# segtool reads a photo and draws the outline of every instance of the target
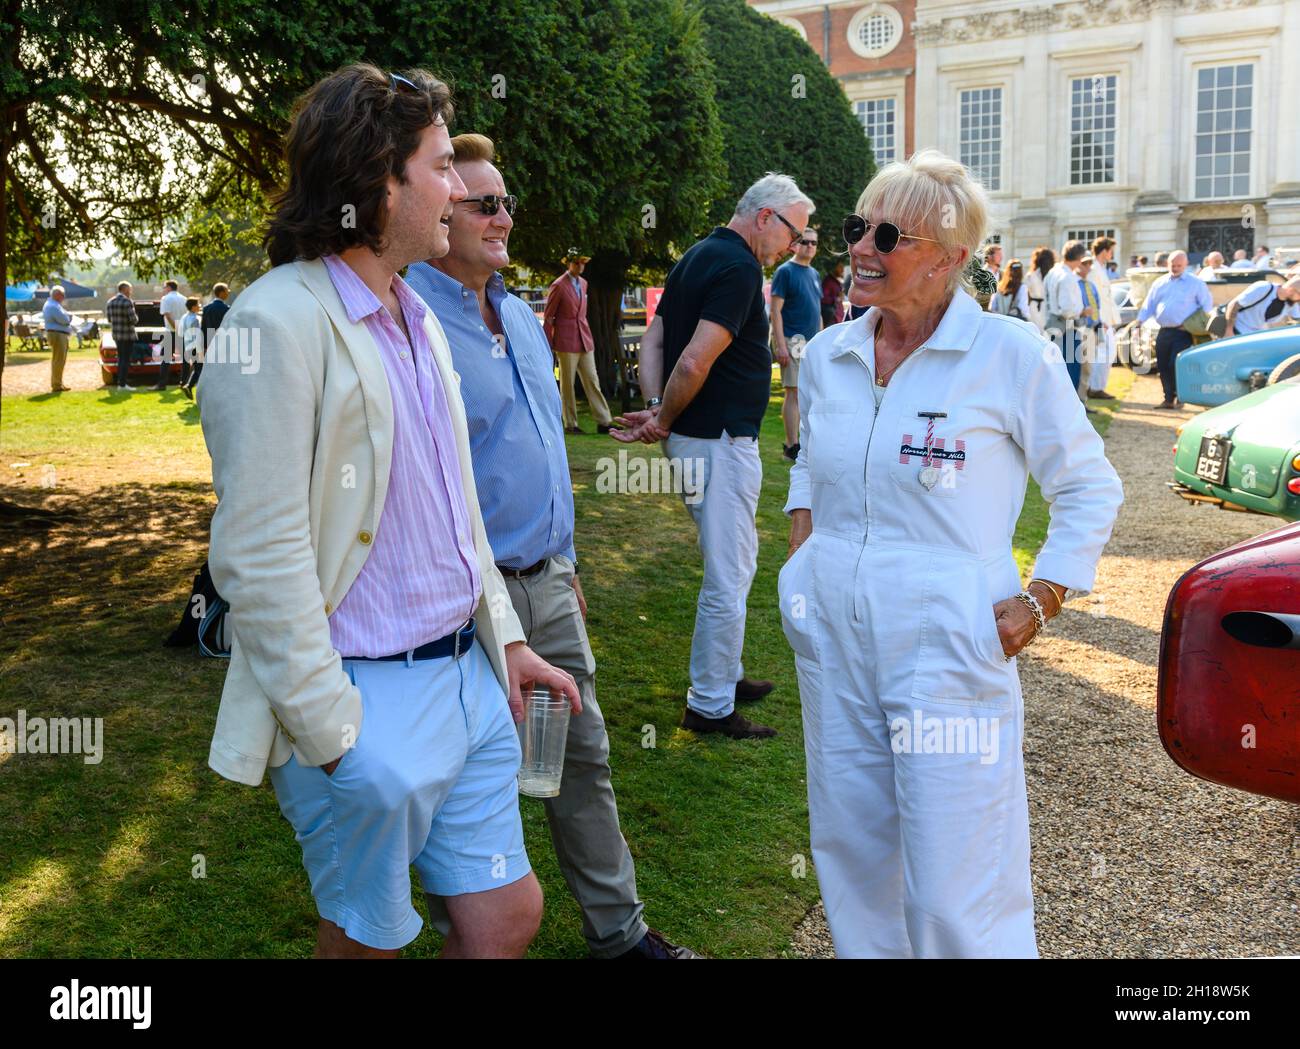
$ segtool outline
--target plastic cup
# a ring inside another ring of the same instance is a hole
[[[522,753],[522,761],[518,776],[519,792],[534,797],[553,797],[559,795],[566,747],[570,713],[569,701],[566,696],[553,697],[548,689],[535,689],[523,695],[525,719],[517,725]]]

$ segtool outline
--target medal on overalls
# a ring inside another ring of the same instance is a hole
[[[934,419],[939,418],[946,418],[946,412],[923,412],[918,412],[918,416],[927,420],[927,428],[925,440],[925,456],[923,460],[923,465],[918,474],[920,482],[928,491],[932,490],[941,478],[941,470],[933,463],[934,437]]]

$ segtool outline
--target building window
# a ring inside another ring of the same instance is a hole
[[[960,121],[960,160],[989,191],[1000,190],[1002,131],[1002,87],[961,90],[959,107]]]
[[[1113,74],[1071,79],[1070,150],[1070,185],[1084,185],[1115,182],[1117,76]]]
[[[863,58],[879,58],[893,50],[902,38],[903,32],[902,16],[888,3],[872,3],[860,9],[850,21],[847,32],[848,42],[854,52]]]
[[[888,164],[896,159],[896,99],[892,98],[862,100],[855,102],[855,110],[869,139],[877,166]]]
[[[1197,199],[1208,199],[1245,196],[1250,193],[1250,161],[1252,137],[1253,67],[1249,63],[1199,69],[1197,76],[1197,121],[1195,139],[1195,172],[1194,195]]]
[[[1074,239],[1080,241],[1090,248],[1093,241],[1099,237],[1106,237],[1117,242],[1112,254],[1113,258],[1118,258],[1120,254],[1115,228],[1099,229],[1086,229],[1066,230],[1064,237],[1064,243]]]

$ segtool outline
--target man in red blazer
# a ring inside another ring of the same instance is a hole
[[[612,419],[608,405],[601,391],[593,354],[594,342],[588,322],[588,282],[581,276],[589,257],[581,255],[574,248],[561,260],[567,265],[567,272],[559,276],[550,286],[543,316],[544,332],[559,360],[563,426],[567,433],[583,433],[578,424],[575,390],[575,374],[581,376],[586,398],[597,421],[598,433],[608,433]]]

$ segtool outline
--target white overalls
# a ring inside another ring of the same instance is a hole
[[[989,313],[959,290],[931,338],[897,368],[877,407],[873,395],[875,311],[823,331],[807,345],[800,375],[801,439],[786,509],[811,508],[813,532],[779,573],[783,627],[796,656],[804,720],[813,855],[836,953],[848,957],[1031,957],[1036,955],[1029,860],[1029,828],[1022,755],[1022,698],[1014,661],[1004,663],[992,605],[1022,589],[1011,540],[1031,472],[1051,506],[1051,524],[1034,575],[1087,592],[1122,498],[1121,484],[1068,379],[1058,350],[1029,323]]]

